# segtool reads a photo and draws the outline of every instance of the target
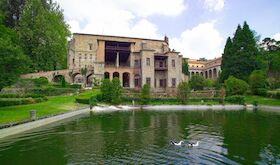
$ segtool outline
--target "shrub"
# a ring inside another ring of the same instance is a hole
[[[87,98],[80,97],[76,97],[75,99],[77,103],[85,104],[89,104],[89,99]]]
[[[1,98],[0,101],[0,107],[3,106],[10,106],[21,105],[30,104],[42,102],[48,100],[45,98]]]
[[[98,105],[97,104],[97,100],[95,96],[92,96],[89,100],[90,107]]]
[[[62,95],[64,94],[77,92],[77,89],[69,88],[56,88],[49,86],[44,88],[39,88],[27,89],[26,92],[27,93],[42,95],[49,96]]]
[[[238,79],[232,76],[230,76],[226,81],[225,79],[225,83],[226,91],[227,95],[231,96],[232,95],[242,95],[247,91],[249,86],[248,85],[244,80]]]
[[[191,88],[195,90],[203,90],[204,85],[204,81],[205,81],[204,77],[203,77],[199,75],[194,75],[191,77],[190,84]]]
[[[262,96],[266,97],[267,95],[267,89],[265,88],[258,88],[253,90],[256,92],[254,94],[261,96]]]
[[[245,101],[245,97],[243,96],[238,95],[234,95],[232,96],[226,97],[225,100],[226,101],[230,103],[232,103],[244,105]]]
[[[144,104],[148,104],[150,101],[150,86],[147,84],[145,84],[141,90],[140,96],[141,104],[143,105]]]
[[[69,87],[71,88],[80,89],[81,89],[81,84],[71,84]]]
[[[111,102],[112,100],[112,85],[110,80],[108,79],[104,79],[102,82],[100,90],[101,90],[102,98],[103,101],[106,102]]]
[[[249,77],[249,82],[250,88],[253,94],[257,94],[259,88],[263,88],[261,89],[265,88],[266,80],[266,76],[264,72],[260,70],[256,70],[254,71],[253,71]]]
[[[44,95],[34,94],[0,94],[0,98],[37,98],[44,97]]]
[[[187,82],[180,82],[177,88],[177,97],[182,103],[186,103],[187,100],[190,92],[189,86]]]
[[[270,89],[275,89],[280,88],[280,78],[269,78],[266,80],[268,85]]]
[[[39,77],[41,78],[32,79],[32,80],[37,87],[41,87],[47,85],[48,85],[48,79],[45,77]]]
[[[112,81],[112,103],[115,104],[119,104],[121,101],[122,89],[119,78],[115,77]]]
[[[61,80],[61,85],[62,87],[66,87],[66,82],[64,77],[62,77]]]
[[[203,83],[204,87],[214,87],[216,83],[215,80],[207,79],[205,79]]]

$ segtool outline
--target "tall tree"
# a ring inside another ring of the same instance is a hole
[[[184,61],[183,59],[182,67],[182,71],[184,75],[189,75],[189,71],[187,59],[185,59]]]
[[[259,55],[259,51],[257,46],[256,41],[254,34],[252,30],[250,30],[249,26],[245,21],[242,28],[239,24],[238,26],[232,41],[232,46],[230,46],[230,43],[228,39],[227,45],[228,44],[224,51],[226,53],[225,55],[225,59],[223,56],[223,64],[222,69],[224,73],[222,73],[222,80],[226,79],[231,75],[237,78],[247,81],[250,74],[253,70],[258,69],[259,69],[257,63],[256,64],[256,59]]]
[[[27,56],[23,53],[22,49],[18,46],[18,41],[17,36],[14,30],[9,28],[5,27],[1,21],[2,19],[3,21],[3,16],[4,15],[0,16],[0,91],[1,91],[3,87],[11,85],[17,81],[19,77],[19,75],[23,73],[28,70],[27,64],[28,60]]]
[[[222,55],[222,60],[221,64],[222,72],[220,76],[220,77],[221,82],[225,82],[223,81],[225,80],[229,77],[230,73],[229,68],[230,70],[231,60],[230,60],[232,53],[232,41],[230,37],[228,37],[224,50],[223,57]]]
[[[66,67],[67,47],[67,38],[70,34],[68,25],[65,23],[62,11],[60,7],[55,3],[50,2],[48,7],[44,6],[41,0],[26,0],[24,8],[20,18],[19,23],[17,28],[19,36],[21,40],[22,46],[26,54],[29,55],[32,61],[32,66],[31,66],[34,71],[45,71],[52,70],[61,69]]]

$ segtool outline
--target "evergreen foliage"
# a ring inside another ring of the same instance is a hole
[[[141,90],[140,96],[141,104],[144,105],[149,103],[150,101],[150,86],[147,84],[145,84]]]
[[[249,86],[244,80],[238,79],[233,76],[231,76],[226,80],[225,81],[226,92],[228,96],[235,95],[241,95],[246,94],[244,93],[248,90]]]
[[[121,102],[122,90],[121,84],[119,78],[115,77],[114,79],[113,77],[112,84],[112,103],[115,104],[119,104]]]
[[[203,90],[205,78],[203,76],[197,75],[193,75],[191,78],[190,83],[190,87],[195,90]]]
[[[266,86],[266,76],[264,72],[260,70],[256,70],[254,71],[253,71],[249,77],[249,82],[250,88],[253,94],[257,94],[259,88],[265,88]]]
[[[105,102],[111,102],[112,100],[112,85],[110,80],[109,79],[106,79],[102,80],[101,88],[100,89],[102,97],[102,100]]]
[[[247,81],[249,76],[253,70],[260,69],[256,61],[257,58],[260,54],[256,43],[256,39],[254,35],[254,32],[250,29],[248,24],[245,21],[242,28],[239,24],[238,26],[234,36],[233,39],[228,38],[227,40],[222,59],[222,66],[221,64],[222,69],[221,80],[222,82],[228,78],[231,75],[239,79],[241,79]]]
[[[177,98],[184,104],[186,103],[190,92],[190,90],[189,86],[187,82],[180,82],[177,88]]]
[[[184,75],[189,75],[189,71],[188,64],[187,60],[183,60],[182,67],[182,71]]]

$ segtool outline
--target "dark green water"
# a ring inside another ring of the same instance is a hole
[[[71,164],[280,164],[280,113],[275,113],[259,111],[258,112],[238,111],[185,111],[171,112],[139,111],[131,112],[120,112],[101,114],[94,114],[77,117],[67,121],[41,128],[0,141],[0,164],[3,165],[29,165],[36,164],[40,165]],[[170,140],[183,140],[189,140],[200,141],[199,146],[193,148],[173,146],[170,145]]]

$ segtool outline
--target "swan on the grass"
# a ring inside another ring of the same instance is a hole
[[[185,142],[181,140],[181,141],[177,143],[178,142],[172,141],[171,140],[171,144],[176,146],[180,146]]]

